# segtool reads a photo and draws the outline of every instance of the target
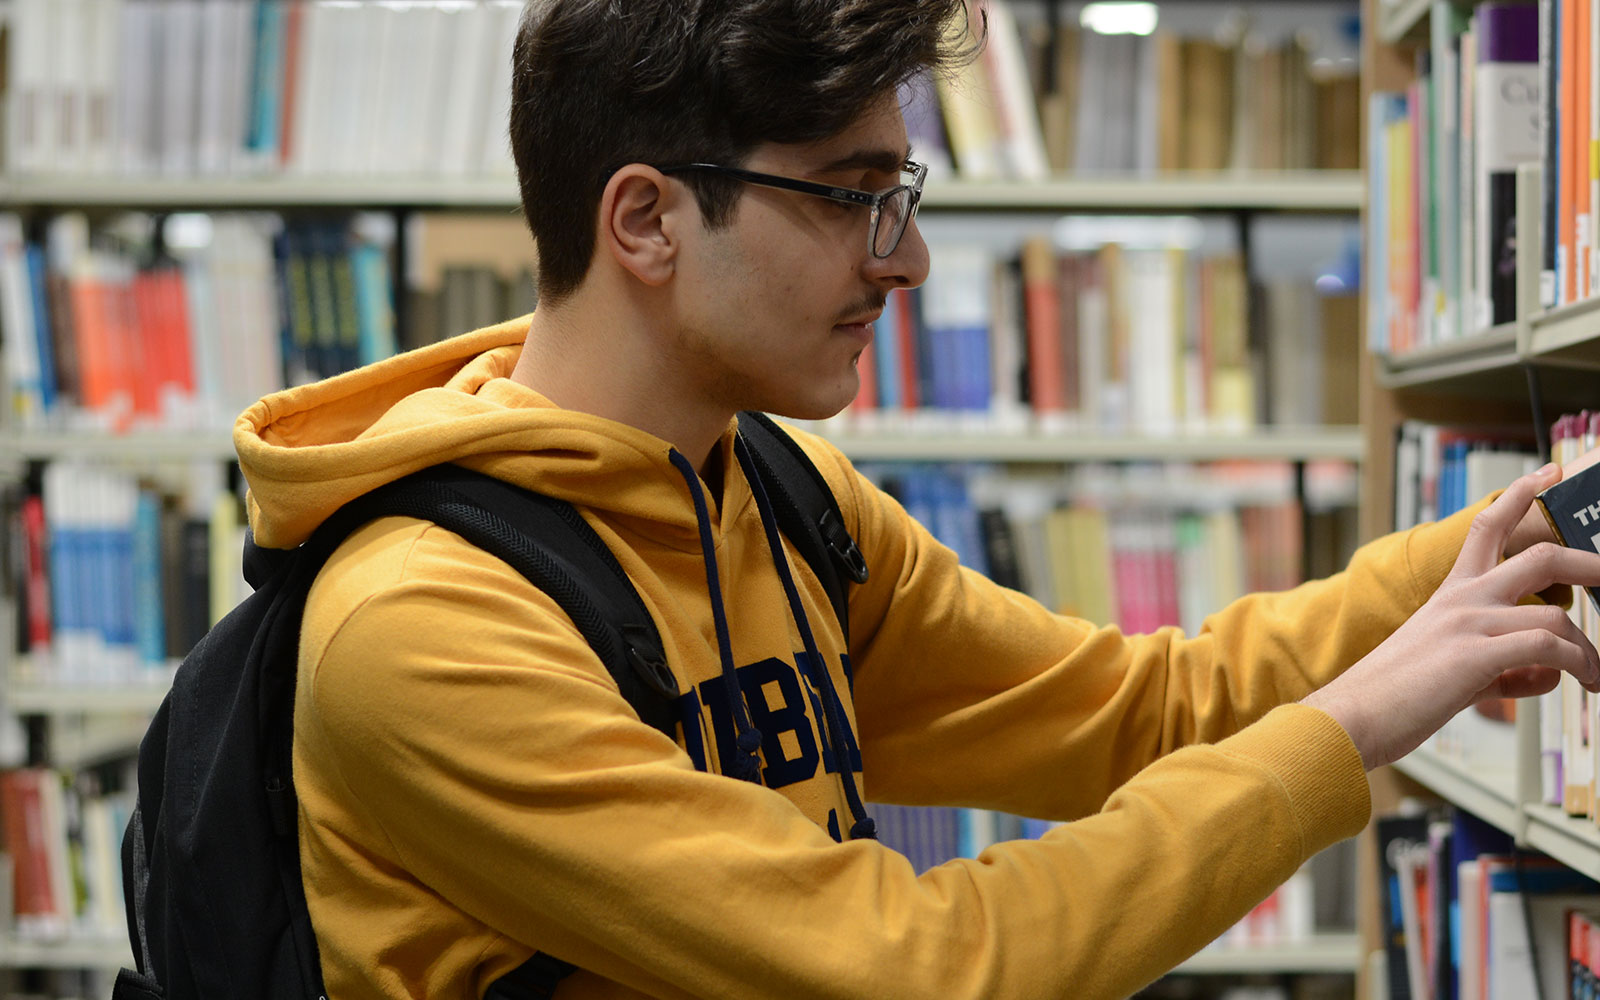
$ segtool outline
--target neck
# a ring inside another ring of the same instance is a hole
[[[670,443],[706,475],[716,444],[734,413],[706,401],[660,351],[661,338],[638,311],[606,307],[606,297],[585,287],[557,305],[541,304],[533,316],[523,350],[510,377],[566,409],[593,414],[641,429]]]

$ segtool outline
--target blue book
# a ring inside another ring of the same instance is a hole
[[[285,26],[286,10],[281,0],[256,0],[253,62],[251,80],[253,99],[247,148],[266,157],[276,158],[281,148],[282,96],[285,80]]]
[[[359,335],[359,365],[367,365],[392,356],[397,352],[392,290],[387,257],[381,249],[370,244],[359,244],[350,251],[354,273]]]
[[[874,325],[874,346],[877,365],[877,383],[879,408],[886,411],[902,409],[901,381],[902,377],[898,333],[898,326],[900,311],[900,296],[892,294],[886,298],[884,310]]]
[[[38,390],[42,412],[46,415],[52,413],[55,405],[57,380],[49,298],[46,287],[47,263],[43,248],[29,243],[25,251],[32,303],[39,370]]]
[[[163,667],[166,661],[166,644],[164,610],[162,604],[161,518],[159,497],[151,490],[141,490],[136,503],[132,540],[131,562],[133,577],[134,615],[134,640],[141,666],[153,668]]]

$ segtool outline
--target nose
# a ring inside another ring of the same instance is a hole
[[[908,223],[895,250],[886,258],[880,259],[867,254],[866,277],[887,291],[897,288],[914,288],[924,283],[929,273],[929,249],[918,228],[917,221],[914,216]]]

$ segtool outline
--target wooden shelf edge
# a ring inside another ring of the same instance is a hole
[[[515,210],[520,206],[514,178],[306,177],[280,176],[229,179],[113,177],[0,177],[0,207],[66,206],[171,208],[186,207],[268,209],[277,206],[314,206],[383,209],[397,207]],[[1163,209],[1358,211],[1364,201],[1364,179],[1359,171],[1307,170],[1138,175],[1060,176],[1039,180],[967,180],[956,178],[928,182],[923,205],[931,209],[978,210],[1063,210],[1113,207]]]
[[[1355,974],[1365,961],[1359,937],[1353,934],[1317,935],[1309,940],[1236,948],[1218,946],[1201,951],[1175,969],[1173,974],[1306,973],[1326,972]]]

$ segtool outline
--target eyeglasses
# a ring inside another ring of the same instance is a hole
[[[903,172],[911,175],[909,181],[875,193],[840,187],[710,163],[691,163],[659,168],[665,174],[694,170],[718,173],[749,184],[794,191],[843,203],[870,207],[869,250],[876,259],[886,259],[895,251],[911,219],[916,215],[928,169],[926,165],[907,160],[902,167]]]

